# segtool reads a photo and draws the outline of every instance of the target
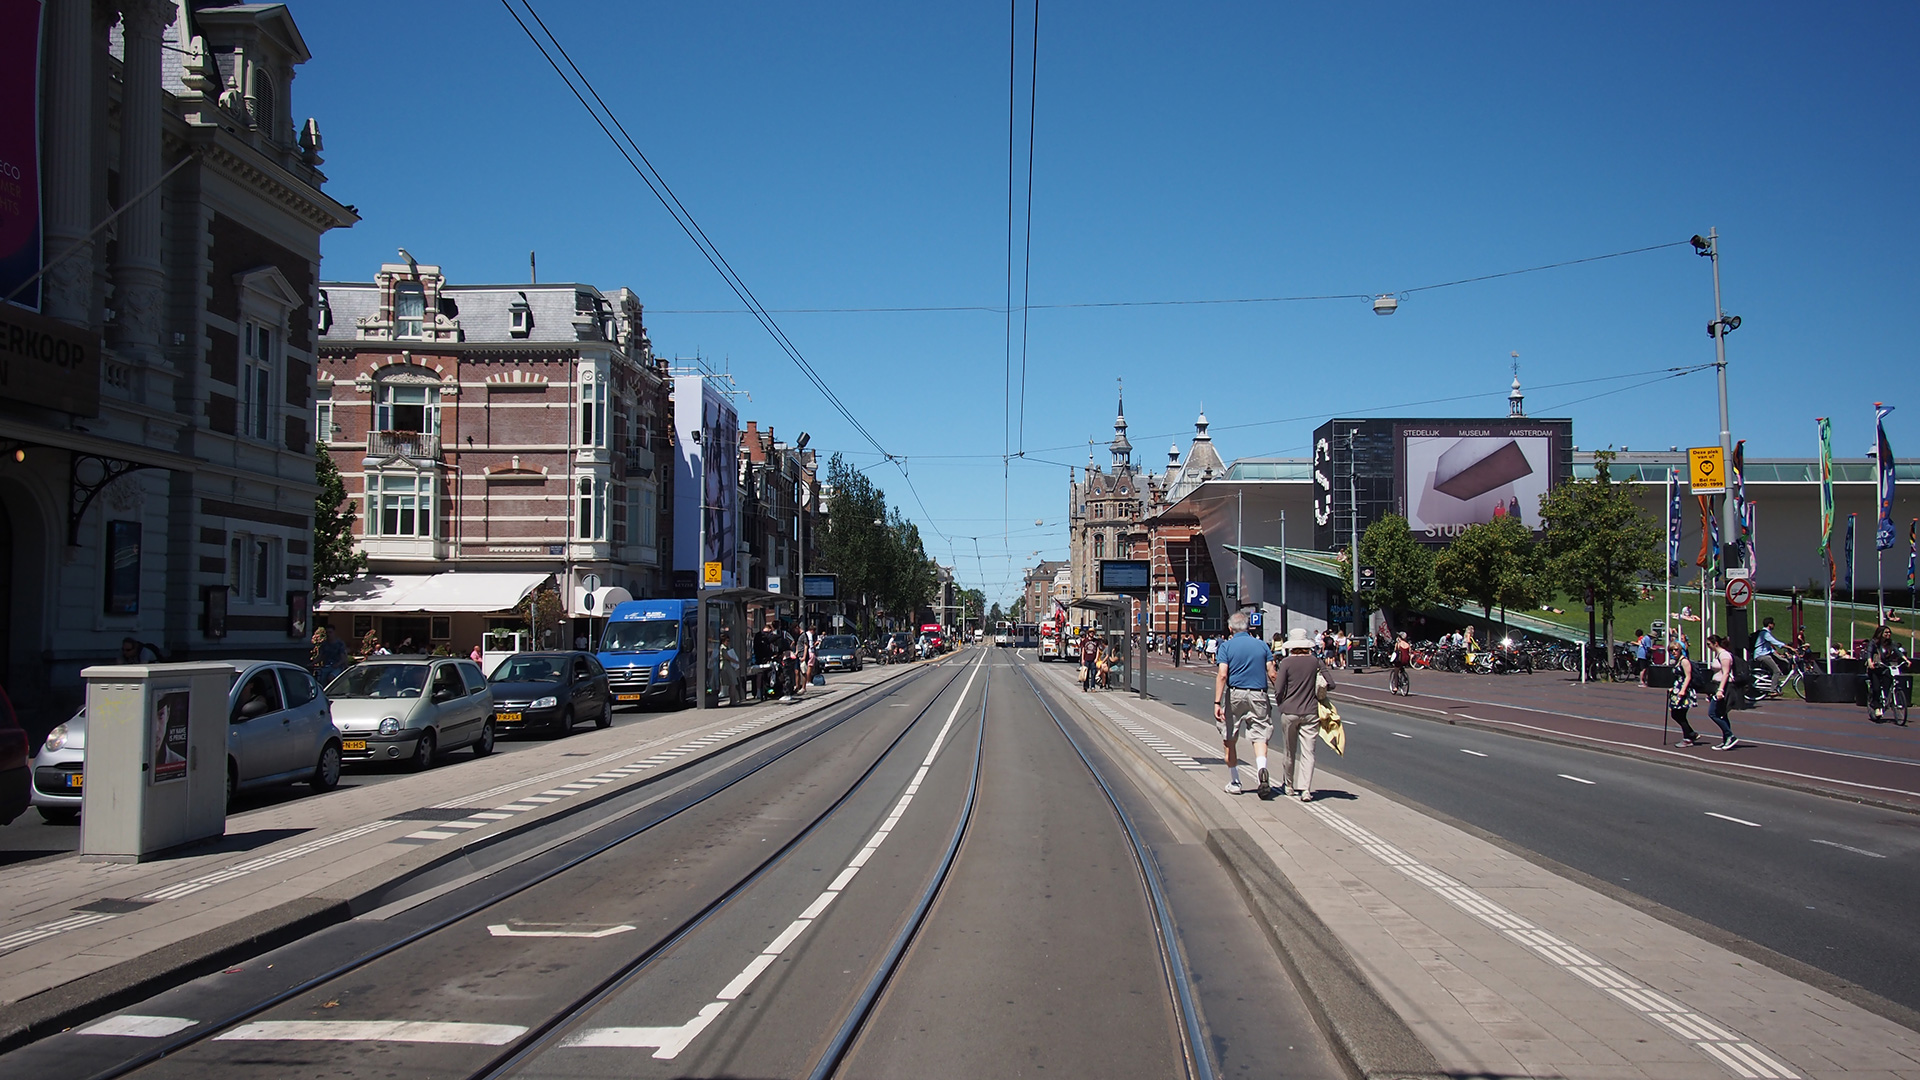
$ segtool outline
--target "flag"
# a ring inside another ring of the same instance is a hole
[[[1709,523],[1712,517],[1711,504],[1711,497],[1706,495],[1697,496],[1701,519],[1701,545],[1699,554],[1696,560],[1696,566],[1704,568],[1708,566],[1710,538]]]
[[[1756,526],[1757,504],[1751,500],[1744,504],[1742,524],[1744,551],[1744,562],[1750,576],[1757,579],[1757,539]]]
[[[1734,509],[1736,522],[1743,517],[1743,510],[1746,501],[1744,489],[1744,440],[1738,440],[1734,446],[1731,459],[1731,496],[1734,501]]]
[[[1718,515],[1714,515],[1711,521],[1711,560],[1708,567],[1708,573],[1717,579],[1723,566],[1721,525]]]
[[[1668,510],[1668,577],[1677,576],[1679,569],[1682,516],[1680,470],[1675,467],[1670,470],[1669,489],[1671,494]]]
[[[1916,563],[1920,561],[1920,518],[1915,518],[1910,524],[1910,544],[1909,559],[1907,567],[1907,582],[1910,592],[1916,589]]]
[[[1893,411],[1893,407],[1875,403],[1876,420],[1879,517],[1876,533],[1876,550],[1886,550],[1894,546],[1896,534],[1892,513],[1895,489],[1895,459],[1884,430],[1884,418]]]
[[[1818,418],[1819,444],[1821,529],[1820,552],[1831,563],[1830,540],[1833,529],[1835,509],[1833,483],[1830,421],[1826,418]]]
[[[1853,590],[1853,579],[1856,513],[1849,513],[1846,526],[1845,543],[1845,588],[1850,595]]]

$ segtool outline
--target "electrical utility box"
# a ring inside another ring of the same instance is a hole
[[[234,669],[221,663],[175,663],[151,665],[106,665],[84,668],[88,730],[80,846],[81,855],[119,861],[142,861],[168,849],[225,833],[228,700]]]

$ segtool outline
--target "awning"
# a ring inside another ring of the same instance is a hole
[[[531,591],[552,579],[552,574],[463,572],[458,571],[431,575],[392,575],[370,574],[342,583],[314,606],[317,613],[403,614],[414,613],[489,613],[509,611],[518,605]]]

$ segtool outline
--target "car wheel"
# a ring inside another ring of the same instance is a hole
[[[342,761],[341,748],[338,743],[330,742],[322,749],[309,783],[312,792],[319,793],[331,790],[337,785],[340,778]]]
[[[226,778],[226,800],[227,804],[230,808],[238,791],[237,772],[237,766],[230,758]]]
[[[77,822],[81,812],[75,809],[41,806],[36,808],[45,822],[51,825],[70,825]]]
[[[495,734],[493,721],[489,719],[484,721],[479,736],[471,747],[473,756],[477,758],[487,756],[493,751],[495,742]]]
[[[609,704],[604,703],[596,720],[596,729],[604,729],[610,727],[612,723],[611,708]]]
[[[409,761],[410,767],[415,771],[421,771],[431,767],[434,762],[436,750],[436,742],[434,733],[430,730],[423,732],[416,744],[415,750]]]
[[[575,724],[575,715],[570,705],[564,709],[557,722],[552,735],[557,738],[569,736],[572,732]]]

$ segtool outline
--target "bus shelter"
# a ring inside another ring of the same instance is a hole
[[[754,631],[764,624],[767,615],[783,615],[786,607],[797,604],[797,598],[752,587],[703,589],[698,596],[698,654],[702,661],[697,665],[696,708],[719,708],[722,698],[734,706],[756,699],[770,674],[753,665],[752,644]]]
[[[1100,640],[1106,647],[1111,660],[1111,674],[1115,685],[1138,691],[1142,689],[1136,676],[1135,639],[1131,625],[1134,601],[1129,597],[1096,595],[1070,601],[1069,609],[1086,612],[1090,619],[1081,637],[1082,644],[1091,637]]]

